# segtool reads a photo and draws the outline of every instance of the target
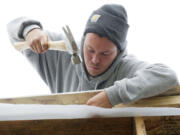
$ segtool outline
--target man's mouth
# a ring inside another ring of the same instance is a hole
[[[99,70],[100,68],[96,66],[89,66],[89,68],[95,70]]]

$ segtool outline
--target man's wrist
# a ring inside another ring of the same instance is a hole
[[[122,103],[122,100],[119,95],[118,88],[119,90],[118,86],[114,85],[110,87],[105,89],[105,90],[107,94],[107,96],[110,102],[113,106],[117,104]]]
[[[40,22],[32,20],[28,20],[28,21],[23,22],[20,27],[18,34],[19,38],[20,38],[24,39],[27,33],[33,29],[35,28],[39,28],[43,29],[43,28]],[[26,29],[28,30],[25,30]]]
[[[31,25],[27,27],[26,27],[23,32],[23,38],[26,39],[26,36],[32,31],[36,29],[42,29],[37,25]]]

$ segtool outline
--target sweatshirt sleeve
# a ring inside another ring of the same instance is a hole
[[[179,84],[178,81],[176,74],[174,71],[165,65],[157,63],[158,64],[148,64],[144,62],[138,60],[134,58],[128,58],[123,61],[121,65],[122,65],[120,72],[122,72],[126,74],[124,78],[115,82],[114,85],[106,89],[107,94],[110,101],[112,105],[115,105],[121,103],[125,103],[125,104],[136,101],[140,99],[149,97],[157,95],[164,92],[169,89]]]
[[[57,62],[58,60],[60,64],[61,62],[61,55],[65,52],[59,53],[59,51],[48,50],[46,53],[40,54],[34,52],[30,49],[28,49],[22,52],[23,54],[30,62],[37,71],[45,83],[49,86],[53,93],[53,91],[55,86],[54,82],[55,83],[57,67]],[[20,17],[8,23],[7,28],[8,33],[12,46],[15,42],[19,42],[24,41],[24,37],[27,33],[33,29],[37,28],[41,28],[42,30],[42,26],[40,22],[24,17]],[[59,40],[63,38],[61,34],[51,33],[52,32],[47,32],[51,40]]]
[[[40,22],[30,19],[26,17],[21,17],[17,18],[13,20],[7,24],[7,31],[11,42],[13,45],[15,41],[16,42],[24,41],[24,38],[27,33],[33,29],[37,28],[41,28],[42,30],[42,26]]]

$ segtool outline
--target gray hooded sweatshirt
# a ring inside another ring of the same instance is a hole
[[[112,65],[100,76],[94,77],[89,76],[85,69],[84,63],[73,65],[71,61],[71,56],[69,53],[65,52],[50,50],[42,54],[35,53],[30,49],[26,49],[28,50],[23,51],[23,55],[29,60],[40,75],[44,81],[49,87],[52,93],[71,92],[91,90],[97,90],[102,89],[106,91],[109,99],[112,105],[115,105],[121,103],[128,103],[144,98],[153,96],[162,93],[176,85],[178,85],[178,81],[175,72],[168,67],[162,64],[151,64],[141,61],[137,60],[136,57],[127,54],[126,50],[120,53],[114,61]],[[22,18],[18,18],[12,21],[7,25],[8,31],[9,36],[12,44],[16,42],[24,41],[24,38],[28,32],[35,28],[39,28],[40,27],[37,23],[33,23],[30,19],[23,17]],[[58,34],[50,32],[47,33],[52,41],[60,40],[65,39],[62,34]],[[26,22],[27,26],[25,26],[24,30],[21,29],[23,22]]]

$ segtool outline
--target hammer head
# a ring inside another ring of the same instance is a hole
[[[73,64],[80,64],[82,61],[80,56],[76,54],[72,54],[71,60]]]
[[[79,50],[73,36],[71,31],[69,27],[70,26],[65,26],[67,27],[63,27],[63,30],[66,36],[70,43],[72,50],[72,55],[71,59],[74,65],[75,64],[80,64],[82,61],[80,54],[79,56],[79,51],[77,50]]]

